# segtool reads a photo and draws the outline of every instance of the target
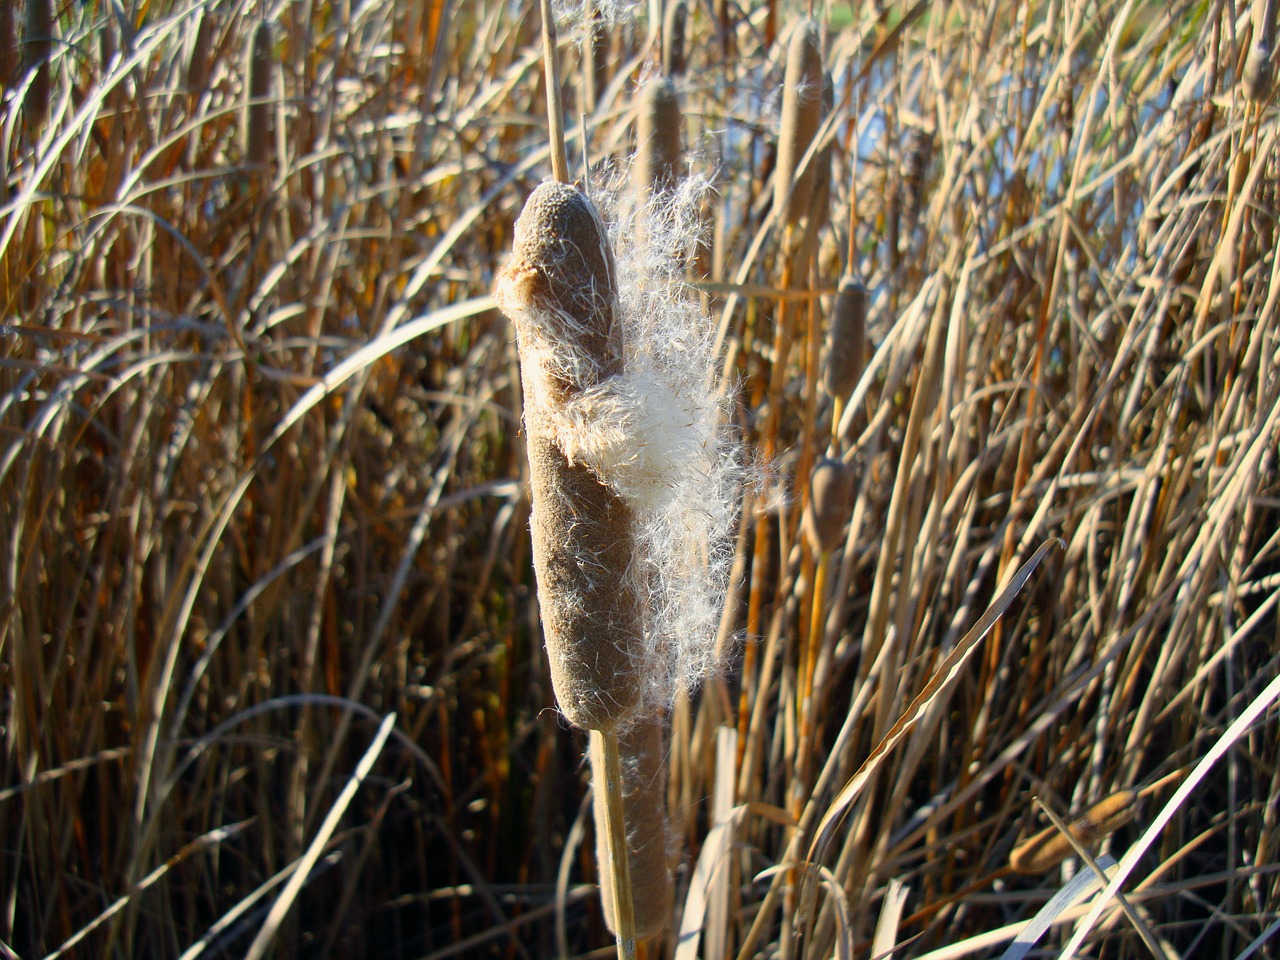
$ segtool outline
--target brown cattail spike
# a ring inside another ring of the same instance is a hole
[[[1242,77],[1243,92],[1248,99],[1255,102],[1263,101],[1270,95],[1274,79],[1274,58],[1277,23],[1276,18],[1277,0],[1253,0],[1253,43],[1245,64]]]
[[[674,911],[673,883],[669,863],[665,812],[666,762],[664,722],[655,719],[642,722],[619,738],[623,780],[622,791],[632,885],[635,936],[641,940],[660,936],[671,922]],[[611,932],[618,933],[614,914],[611,872],[608,868],[607,829],[604,805],[600,800],[604,790],[601,780],[604,767],[597,739],[593,738],[590,756],[593,782],[597,858],[606,923]]]
[[[1138,795],[1137,790],[1127,789],[1116,792],[1097,802],[1071,823],[1071,832],[1080,843],[1087,846],[1096,843],[1133,819],[1134,813],[1133,807]],[[1010,866],[1015,872],[1026,875],[1040,874],[1052,869],[1074,852],[1069,839],[1054,827],[1049,827],[1019,843],[1010,855]]]
[[[826,366],[824,372],[824,385],[828,394],[843,401],[848,398],[860,380],[866,364],[867,344],[866,324],[868,309],[868,292],[856,277],[847,274],[841,280],[836,297],[829,334]]]
[[[270,25],[265,21],[261,21],[255,30],[250,47],[249,78],[245,116],[245,135],[244,154],[246,164],[253,167],[264,167],[269,163],[271,155],[271,124],[272,106],[269,101],[272,85],[272,39]]]
[[[11,1],[0,4],[0,89],[8,89],[14,85],[19,60],[16,49],[14,10],[17,2]]]
[[[829,140],[815,157],[813,163],[814,179],[809,228],[811,232],[821,229],[829,221],[830,211],[831,170],[833,147]],[[834,106],[834,86],[829,72],[823,70],[822,107],[819,120],[825,119],[831,112]]]
[[[199,21],[193,36],[186,77],[186,86],[189,93],[198,97],[208,85],[209,74],[210,51],[214,29],[214,15],[212,9],[206,9],[199,14]]]
[[[818,552],[831,551],[843,543],[846,535],[846,525],[852,512],[853,496],[853,476],[848,466],[838,459],[824,458],[814,466],[811,477],[809,502],[802,521],[803,531],[812,549]]]
[[[662,65],[663,73],[668,76],[677,76],[684,73],[686,66],[686,36],[688,9],[686,0],[671,0],[667,6],[662,28]]]
[[[785,69],[780,134],[774,185],[774,205],[779,211],[780,223],[794,224],[808,212],[813,195],[816,165],[812,163],[801,174],[799,166],[821,123],[823,76],[820,34],[816,22],[805,20],[798,24],[789,43]]]
[[[674,84],[664,77],[652,80],[639,90],[636,125],[637,153],[634,168],[634,184],[639,197],[672,189],[679,176],[682,156],[680,137],[682,120],[679,98]]]
[[[635,522],[631,507],[584,464],[570,460],[561,431],[566,406],[606,378],[623,371],[622,341],[616,320],[617,298],[613,260],[604,227],[588,197],[574,186],[548,181],[534,190],[515,227],[514,258],[499,278],[494,298],[516,327],[525,399],[525,428],[530,465],[533,553],[546,643],[558,705],[570,722],[589,729],[611,731],[633,723],[643,704],[644,638],[639,584],[634,581]]]
[[[49,61],[52,49],[53,20],[51,0],[26,0],[23,52],[23,70],[29,77],[23,108],[28,124],[33,131],[38,130],[47,117],[51,92]]]

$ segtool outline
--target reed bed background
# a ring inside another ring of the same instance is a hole
[[[27,2],[1,7],[0,430],[0,956],[36,957],[605,956],[613,951],[599,908],[582,746],[555,713],[534,597],[515,337],[489,297],[524,199],[549,170],[537,5],[500,2]],[[787,48],[805,9],[707,0],[564,21],[560,30],[571,169],[626,173],[635,134],[637,81],[666,72],[682,110],[683,171],[711,178],[692,280],[717,326],[725,371],[738,386],[734,422],[763,479],[746,491],[722,640],[740,647],[732,667],[674,710],[668,764],[669,830],[680,842],[673,921],[702,933],[647,946],[650,956],[869,956],[878,917],[896,956],[958,956],[995,949],[1078,868],[1015,844],[1046,826],[1031,797],[1068,819],[1111,796],[1101,840],[1122,855],[1237,718],[1267,705],[1279,674],[1277,108],[1270,96],[1274,25],[1230,0],[831,3],[813,11],[829,86],[814,140],[777,149],[787,93]],[[1127,885],[1135,917],[1105,916],[1085,941],[1095,957],[1273,957],[1280,895],[1280,729],[1265,711],[1179,803]],[[1019,566],[1051,538],[1060,538],[944,689],[929,682]],[[854,371],[823,369],[837,288],[864,298],[865,349],[835,351]],[[849,780],[890,731],[898,737],[859,781]],[[894,726],[920,692],[930,694],[911,724]],[[815,464],[821,500],[803,523]],[[1054,956],[1070,928],[1047,935]]]

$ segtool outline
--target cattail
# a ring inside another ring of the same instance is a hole
[[[635,676],[644,663],[640,586],[634,581],[635,520],[631,506],[576,454],[565,418],[565,407],[623,369],[614,262],[604,227],[589,198],[574,186],[548,181],[534,190],[516,224],[514,255],[494,291],[500,307],[516,326],[525,396],[525,425],[530,467],[533,554],[551,674],[559,708],[572,723],[589,729],[609,730],[632,723],[642,703],[642,685]]]
[[[802,174],[797,175],[800,163],[820,126],[823,88],[821,42],[817,24],[810,19],[798,24],[790,39],[785,68],[780,132],[774,186],[774,205],[779,211],[779,222],[792,225],[808,212],[813,195],[816,165],[811,163]]]
[[[251,42],[248,75],[247,99],[245,109],[245,127],[244,156],[247,166],[264,169],[270,162],[272,133],[271,127],[272,105],[269,100],[272,90],[272,40],[270,24],[264,20],[257,25]]]
[[[829,140],[813,159],[814,179],[813,193],[809,213],[809,228],[811,232],[821,229],[829,220],[833,145]],[[820,120],[830,114],[834,106],[834,86],[829,72],[823,70],[822,101]]]
[[[665,75],[673,77],[683,74],[686,68],[686,34],[688,10],[686,0],[672,0],[667,7],[662,26],[662,68]]]
[[[16,5],[15,0],[0,3],[0,89],[7,89],[13,86],[17,67],[19,60],[16,53],[14,9]]]
[[[1097,842],[1133,819],[1134,813],[1133,806],[1138,796],[1137,790],[1128,789],[1117,792],[1095,803],[1070,824],[1071,834],[1082,844],[1087,846]],[[1067,836],[1050,826],[1018,844],[1010,855],[1010,867],[1019,874],[1032,875],[1042,873],[1056,866],[1073,853],[1073,848]]]
[[[1273,83],[1277,0],[1253,0],[1253,43],[1245,64],[1242,77],[1243,92],[1248,99],[1257,102],[1264,100],[1270,95]]]
[[[847,274],[841,279],[837,293],[829,332],[826,365],[824,371],[824,385],[831,398],[848,399],[860,379],[866,364],[867,345],[866,324],[868,308],[868,294],[864,285],[854,276]]]
[[[853,498],[853,475],[848,466],[840,459],[824,458],[816,463],[811,474],[809,500],[802,521],[803,532],[815,552],[827,552],[837,548],[845,540],[845,527],[852,512]]]
[[[623,781],[622,791],[632,886],[635,936],[643,940],[661,935],[672,921],[674,903],[672,876],[668,859],[668,843],[665,812],[666,758],[664,723],[659,720],[648,720],[619,737]],[[607,835],[601,779],[605,768],[598,738],[593,738],[590,755],[595,797],[594,810],[601,893],[606,922],[611,932],[619,933],[614,911],[611,872],[603,867],[608,863]]]
[[[206,9],[199,14],[199,21],[192,40],[186,75],[186,88],[189,93],[198,97],[206,88],[209,78],[210,49],[212,44],[214,28],[214,18],[212,9]]]
[[[51,82],[49,72],[49,63],[52,47],[53,21],[51,0],[27,0],[23,52],[23,70],[29,77],[23,108],[29,127],[34,130],[42,126],[47,117],[51,92]]]
[[[674,84],[665,76],[646,83],[639,91],[636,125],[637,147],[636,159],[633,167],[635,193],[639,196],[668,191],[673,188],[678,178],[682,159],[680,134],[682,121],[679,98]]]

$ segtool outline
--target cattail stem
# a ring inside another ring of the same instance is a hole
[[[623,796],[623,782],[618,737],[613,731],[591,730],[590,735],[595,749],[603,761],[603,788],[595,800],[604,806],[604,817],[607,827],[608,864],[613,900],[612,904],[618,955],[621,960],[633,960],[636,956],[636,943],[632,885]]]
[[[543,32],[544,66],[552,173],[553,179],[566,184],[570,181],[565,144],[563,107],[561,99],[556,54],[557,41],[554,17],[549,0],[541,0],[540,6]]]

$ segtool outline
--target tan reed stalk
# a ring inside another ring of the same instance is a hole
[[[805,20],[796,25],[789,42],[785,69],[779,142],[774,180],[774,205],[778,211],[778,223],[789,227],[794,226],[809,210],[814,191],[817,163],[811,163],[802,172],[799,165],[821,124],[822,112],[823,74],[820,34],[817,24],[811,20]]]
[[[622,809],[631,878],[634,934],[638,941],[662,936],[673,917],[674,891],[669,864],[665,804],[667,753],[664,733],[666,724],[659,716],[642,721],[617,738],[621,777]],[[615,934],[619,933],[611,871],[601,869],[600,874],[601,894],[607,926]],[[609,832],[605,803],[597,802],[594,807],[598,864],[609,864],[608,838]],[[595,795],[600,798],[606,788],[601,781],[607,769],[603,753],[603,738],[592,737],[590,758]]]
[[[270,24],[263,19],[256,27],[250,44],[248,71],[248,81],[244,111],[244,160],[247,165],[260,171],[265,171],[271,160],[272,130],[272,106],[270,99],[272,88],[272,36]]]
[[[662,47],[662,69],[665,76],[672,77],[683,74],[686,68],[686,36],[688,13],[687,0],[672,0],[668,5],[663,19],[661,43]]]
[[[681,129],[682,119],[679,97],[673,82],[665,76],[650,81],[638,91],[636,125],[637,156],[633,166],[633,183],[637,198],[668,191],[674,187],[678,179],[682,162]]]
[[[51,0],[26,0],[22,61],[24,74],[29,75],[28,85],[23,103],[23,112],[30,132],[36,136],[47,118],[51,91],[51,82],[49,61],[52,49],[53,17]]]
[[[1260,102],[1268,98],[1271,92],[1274,79],[1274,62],[1276,31],[1277,0],[1253,0],[1253,41],[1242,74],[1242,86],[1245,97],[1254,102]]]

